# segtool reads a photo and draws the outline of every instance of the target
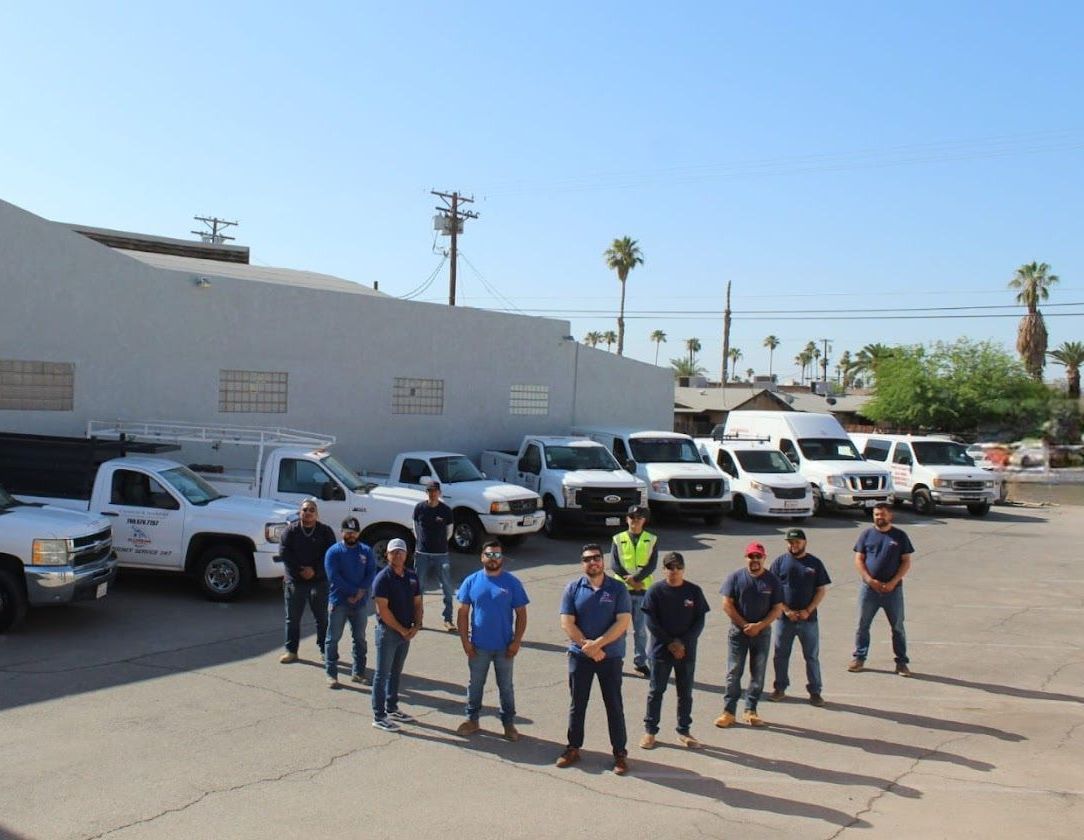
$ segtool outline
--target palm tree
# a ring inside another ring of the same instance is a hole
[[[688,352],[688,360],[691,366],[695,360],[695,354],[701,350],[701,344],[699,339],[694,337],[685,340],[685,344]]]
[[[701,375],[705,372],[704,368],[693,361],[685,358],[675,358],[670,360],[671,367],[673,368],[675,377],[693,377]]]
[[[800,365],[801,371],[801,382],[803,385],[805,381],[806,371],[812,360],[812,356],[809,350],[803,349],[795,358],[795,362]]]
[[[1047,300],[1050,287],[1058,283],[1059,279],[1056,275],[1048,274],[1049,266],[1045,263],[1034,262],[1020,266],[1008,286],[1019,290],[1016,298],[1017,302],[1025,306],[1027,310],[1018,327],[1016,346],[1026,368],[1033,378],[1041,382],[1047,344],[1047,333],[1042,315],[1037,308],[1039,302]]]
[[[615,239],[610,246],[604,253],[604,257],[609,268],[616,271],[621,285],[620,307],[617,325],[617,355],[623,355],[624,332],[625,328],[624,319],[626,280],[630,271],[638,265],[643,264],[644,260],[636,241],[627,236],[620,239]]]
[[[747,376],[747,380],[752,382],[755,372],[754,368],[749,368],[746,370]]]
[[[661,343],[665,343],[667,339],[666,333],[662,330],[656,329],[650,334],[650,340],[656,344],[656,349],[655,364],[658,365],[658,356]]]
[[[865,345],[856,355],[852,367],[852,374],[864,373],[867,386],[871,377],[875,378],[878,365],[885,359],[893,354],[892,348],[880,343]]]
[[[853,362],[849,350],[845,350],[841,355],[837,364],[837,367],[841,375],[840,378],[842,386],[846,389],[850,384],[852,376]]]
[[[1047,353],[1050,358],[1054,359],[1056,363],[1065,366],[1066,370],[1068,397],[1072,400],[1080,400],[1080,367],[1084,362],[1084,342],[1063,342],[1061,346]]]
[[[602,333],[601,341],[607,345],[607,351],[609,352],[612,346],[615,342],[619,342],[619,337],[614,331],[610,330]]]
[[[586,334],[583,340],[585,344],[592,347],[596,347],[603,340],[602,333],[597,331],[591,331]]]
[[[773,335],[769,335],[763,339],[763,346],[769,348],[769,377],[771,377],[773,372],[772,370],[774,350],[780,345],[779,339]]]
[[[734,371],[734,379],[738,379],[737,370],[737,363],[743,356],[742,351],[738,348],[731,348],[728,352],[728,357],[731,364],[731,370]]]

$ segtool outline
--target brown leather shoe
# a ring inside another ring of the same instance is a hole
[[[641,738],[639,743],[640,749],[653,749],[656,745],[656,735],[649,733],[645,733]]]
[[[505,740],[514,742],[519,740],[520,735],[515,725],[511,723],[506,723],[503,728]]]
[[[477,720],[467,719],[460,724],[455,733],[460,736],[467,737],[479,731],[481,727]]]
[[[578,748],[572,747],[568,747],[556,761],[557,768],[568,768],[580,760],[580,752]]]
[[[624,755],[618,755],[614,757],[614,764],[613,771],[615,775],[622,776],[626,775],[628,772],[628,766],[627,757]]]
[[[298,655],[293,652],[287,651],[280,656],[279,662],[282,664],[290,664],[298,661]]]
[[[856,673],[860,672],[864,670],[864,660],[859,659],[855,658],[857,659],[853,659],[847,669],[849,672]]]

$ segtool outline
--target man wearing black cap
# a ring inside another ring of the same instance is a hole
[[[647,631],[645,617],[642,611],[643,598],[653,582],[652,574],[657,564],[657,536],[644,530],[648,514],[647,507],[634,505],[629,508],[626,519],[629,528],[613,537],[611,551],[611,570],[613,575],[625,583],[632,602],[632,623],[634,647],[634,669],[643,676],[648,676],[650,672],[647,663]]]
[[[806,666],[807,688],[812,706],[823,706],[821,671],[819,661],[819,627],[816,610],[826,594],[830,579],[822,560],[806,552],[807,544],[806,535],[802,529],[792,528],[786,532],[787,551],[774,560],[770,570],[781,582],[783,598],[783,613],[774,626],[774,689],[768,698],[773,701],[783,700],[789,681],[789,659],[795,637],[799,638]]]
[[[327,550],[324,561],[329,588],[328,604],[329,612],[328,632],[325,647],[325,667],[329,689],[338,689],[338,645],[347,622],[351,626],[353,662],[351,678],[353,682],[365,684],[365,672],[367,649],[365,634],[370,601],[368,595],[377,567],[375,557],[370,547],[360,541],[361,528],[358,520],[352,516],[344,519],[341,524],[342,540]]]

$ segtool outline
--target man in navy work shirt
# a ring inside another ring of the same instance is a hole
[[[351,680],[364,685],[367,648],[365,634],[370,601],[368,595],[377,568],[374,555],[370,547],[360,541],[360,524],[355,516],[344,518],[341,525],[342,540],[328,549],[325,555],[324,564],[329,586],[328,606],[329,610],[329,623],[325,649],[325,667],[329,689],[338,689],[338,643],[348,622],[351,629],[353,662]]]
[[[607,716],[609,735],[614,757],[614,771],[618,776],[627,774],[627,738],[621,691],[623,658],[625,653],[625,638],[631,619],[631,605],[628,590],[623,582],[606,575],[602,548],[595,542],[583,546],[581,553],[583,575],[569,583],[564,590],[560,608],[562,629],[571,641],[568,651],[569,685],[571,697],[566,749],[555,763],[562,768],[570,766],[579,760],[584,738],[584,722],[593,679],[597,675]]]
[[[904,601],[902,581],[910,569],[914,548],[906,533],[892,525],[893,515],[891,507],[885,503],[879,503],[873,509],[873,527],[864,530],[854,546],[856,567],[862,579],[858,597],[859,616],[853,658],[848,670],[852,672],[862,672],[869,650],[871,624],[877,612],[883,609],[890,625],[897,674],[910,678],[904,624]]]
[[[819,661],[819,628],[817,609],[826,594],[830,579],[822,560],[807,552],[807,537],[802,529],[792,528],[786,532],[787,551],[773,561],[770,571],[779,580],[782,587],[783,613],[774,626],[774,689],[769,696],[769,700],[778,701],[784,699],[789,682],[789,660],[795,637],[799,639],[806,666],[807,688],[812,706],[823,706],[821,671]]]
[[[651,636],[650,657],[650,686],[644,720],[645,732],[640,741],[641,748],[650,749],[655,746],[661,714],[661,702],[672,670],[675,675],[677,694],[677,730],[679,742],[687,748],[697,748],[701,743],[691,735],[692,711],[692,693],[695,670],[696,646],[710,608],[701,588],[685,579],[685,564],[683,556],[677,552],[669,552],[663,559],[665,579],[653,584],[644,597],[643,609]]]
[[[500,713],[505,737],[511,741],[518,740],[519,735],[514,724],[516,714],[513,683],[513,661],[519,650],[526,629],[528,597],[520,581],[512,574],[503,570],[504,557],[502,545],[498,540],[490,539],[483,544],[481,556],[482,569],[471,574],[462,583],[457,594],[460,605],[457,616],[457,624],[463,648],[468,658],[469,678],[465,721],[456,729],[459,735],[468,736],[480,730],[479,718],[484,687],[491,663],[495,672],[500,701]]]
[[[766,550],[760,542],[752,542],[745,549],[746,566],[727,577],[720,591],[723,596],[723,609],[732,622],[728,632],[728,665],[723,714],[714,721],[717,727],[726,728],[734,723],[739,698],[741,694],[741,683],[747,655],[750,663],[750,679],[746,694],[743,720],[751,726],[763,726],[766,722],[757,714],[757,706],[764,683],[771,640],[771,625],[783,611],[781,586],[773,574],[765,568]]]
[[[413,722],[413,717],[398,709],[398,692],[400,679],[410,643],[422,627],[423,607],[421,591],[416,573],[406,567],[407,546],[404,540],[397,538],[389,542],[386,551],[388,565],[377,574],[373,582],[372,596],[376,605],[377,623],[375,634],[376,660],[371,699],[374,718],[373,727],[390,732],[399,731],[401,723]]]
[[[325,553],[336,541],[333,529],[318,520],[318,506],[315,499],[309,498],[301,502],[299,509],[299,520],[288,527],[281,538],[280,556],[284,565],[285,637],[285,651],[280,658],[280,663],[287,664],[298,661],[301,619],[307,603],[315,620],[317,631],[317,645],[322,656],[324,651],[328,620],[328,587],[324,564]]]
[[[454,591],[451,576],[448,542],[453,524],[453,511],[441,499],[441,488],[439,482],[434,479],[426,485],[427,500],[416,504],[413,514],[414,531],[417,542],[414,560],[414,567],[423,591],[432,569],[437,575],[443,595],[443,615],[444,629],[450,632],[457,632],[457,627],[452,622],[452,602]]]

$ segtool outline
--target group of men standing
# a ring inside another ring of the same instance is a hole
[[[317,503],[310,498],[301,504],[299,521],[288,529],[282,541],[286,617],[285,664],[298,660],[299,622],[306,603],[314,614],[329,687],[338,688],[338,643],[349,624],[353,643],[352,681],[372,686],[373,727],[393,732],[414,719],[399,708],[399,683],[410,643],[423,626],[422,580],[428,567],[437,570],[444,602],[444,630],[457,632],[469,665],[465,717],[456,732],[465,738],[478,731],[484,686],[491,668],[496,678],[504,737],[518,740],[512,668],[526,632],[528,596],[519,578],[504,569],[504,547],[494,538],[482,545],[481,567],[462,582],[455,596],[461,606],[452,623],[452,589],[447,546],[452,511],[441,501],[439,485],[431,485],[415,512],[415,570],[406,566],[408,547],[403,539],[391,539],[386,548],[387,566],[379,571],[372,549],[360,541],[360,525],[354,516],[342,521],[340,541],[317,517]],[[635,672],[650,679],[640,748],[654,749],[659,731],[663,696],[673,673],[677,696],[677,741],[689,749],[701,746],[691,731],[697,644],[710,609],[702,588],[685,578],[685,558],[676,551],[663,555],[661,580],[653,580],[658,564],[658,537],[645,530],[648,509],[635,505],[627,511],[627,529],[613,537],[608,553],[596,542],[581,549],[581,575],[568,583],[561,597],[560,624],[568,639],[568,683],[571,697],[566,744],[556,766],[568,767],[580,760],[588,700],[596,677],[606,712],[615,774],[628,773],[627,736],[621,690],[628,629],[632,627]],[[720,589],[723,610],[730,619],[724,709],[714,724],[723,729],[735,724],[746,660],[750,670],[742,719],[751,726],[765,725],[758,712],[774,636],[774,685],[768,699],[784,700],[789,684],[789,661],[795,638],[802,648],[810,704],[823,707],[818,611],[831,581],[822,560],[808,552],[805,532],[793,527],[784,534],[788,549],[767,566],[767,549],[757,541],[745,547],[745,566],[729,575]],[[880,504],[874,511],[874,526],[863,531],[855,545],[855,566],[860,575],[859,614],[851,672],[863,671],[873,617],[883,608],[890,623],[897,673],[909,677],[901,581],[910,569],[913,548],[906,534],[893,526],[891,508]],[[367,674],[365,630],[369,613],[376,610],[376,663],[371,683]]]

